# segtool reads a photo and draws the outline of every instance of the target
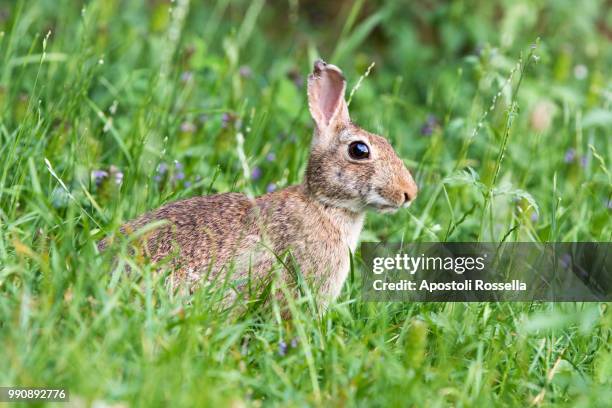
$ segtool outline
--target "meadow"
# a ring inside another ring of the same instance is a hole
[[[475,0],[411,2],[377,1],[234,1],[0,0],[0,386],[66,386],[74,406],[536,406],[609,406],[612,396],[611,303],[367,303],[360,300],[360,252],[354,254],[353,269],[338,301],[322,316],[315,311],[308,293],[290,303],[295,319],[283,320],[277,306],[236,316],[218,306],[219,294],[211,288],[188,295],[171,292],[149,264],[123,253],[118,265],[97,250],[96,242],[133,217],[164,203],[191,196],[233,191],[256,195],[301,182],[313,129],[306,101],[305,77],[318,57],[341,67],[347,77],[351,117],[358,125],[387,137],[414,175],[421,192],[411,207],[392,215],[369,213],[360,240],[372,242],[508,242],[611,241],[612,181],[612,9],[603,1],[493,1]],[[121,273],[126,262],[134,273]]]

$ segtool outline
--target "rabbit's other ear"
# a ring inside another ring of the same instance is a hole
[[[316,125],[316,136],[320,139],[325,137],[329,134],[328,130],[333,129],[350,122],[348,110],[345,98],[346,82],[341,70],[334,65],[328,64],[321,60],[317,60],[314,64],[313,72],[308,76],[308,96],[309,108]]]

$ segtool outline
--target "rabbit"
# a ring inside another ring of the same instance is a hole
[[[417,186],[412,176],[386,139],[362,129],[351,122],[345,97],[346,83],[340,68],[317,59],[307,82],[308,105],[315,127],[303,183],[254,198],[238,193],[227,193],[189,198],[171,203],[154,210],[124,225],[120,230],[126,235],[154,221],[165,220],[166,224],[148,232],[142,240],[145,253],[155,262],[170,258],[175,271],[170,274],[171,285],[186,284],[193,287],[215,278],[231,265],[232,279],[238,282],[247,278],[262,282],[269,276],[279,254],[290,252],[303,277],[313,284],[317,304],[324,309],[339,295],[350,268],[350,253],[355,251],[367,209],[383,212],[392,212],[408,205],[417,197]],[[109,245],[110,238],[106,238],[97,245],[101,251]],[[283,279],[289,280],[289,272],[284,270]],[[245,289],[243,283],[237,290]]]

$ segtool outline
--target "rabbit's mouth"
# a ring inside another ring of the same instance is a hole
[[[375,210],[380,213],[393,213],[402,207],[388,204],[370,204],[369,206]]]
[[[403,207],[403,205],[399,205],[388,199],[378,192],[371,192],[367,198],[367,206],[372,209],[378,212],[383,213],[392,213]]]
[[[368,206],[378,212],[383,213],[393,213],[401,209],[410,207],[413,201],[407,200],[402,204],[398,205],[391,203],[386,200],[382,203],[380,199],[379,201],[369,203]]]

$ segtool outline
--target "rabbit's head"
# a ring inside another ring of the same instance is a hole
[[[382,212],[393,211],[409,205],[416,197],[417,187],[410,173],[385,138],[363,130],[351,122],[345,100],[346,83],[341,71],[338,67],[319,60],[314,63],[314,68],[308,79],[308,92],[309,108],[315,123],[315,128],[306,176],[306,184],[308,192],[327,205],[345,208],[358,213],[369,207]]]

